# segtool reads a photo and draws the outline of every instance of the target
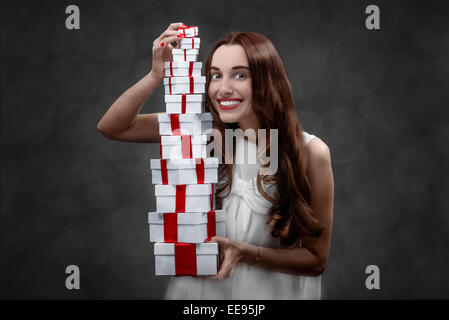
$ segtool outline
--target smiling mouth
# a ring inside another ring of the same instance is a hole
[[[233,109],[239,106],[243,100],[241,99],[219,99],[218,102],[220,108],[224,110],[228,110]]]

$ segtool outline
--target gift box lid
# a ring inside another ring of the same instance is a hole
[[[180,42],[181,45],[191,45],[192,43],[192,39],[194,42],[194,44],[200,44],[200,37],[192,37],[190,38],[182,38]]]
[[[206,112],[205,113],[197,114],[179,114],[179,122],[184,122],[203,121],[213,121],[213,118],[212,113]],[[171,118],[170,114],[163,113],[159,113],[158,116],[158,122],[171,122]]]
[[[186,186],[185,191],[186,196],[197,196],[210,195],[212,192],[212,185],[210,184],[191,184],[187,185],[184,186]],[[155,185],[155,195],[158,196],[176,196],[176,185]]]
[[[162,137],[161,135],[161,145],[177,145],[181,144],[181,136],[167,136],[163,135]],[[206,144],[207,142],[207,135],[190,135],[191,139],[191,144]]]
[[[192,37],[197,36],[199,31],[198,27],[194,26],[189,26],[191,27],[186,27],[178,28],[177,33],[177,34],[181,34],[186,36],[187,37]]]
[[[185,95],[186,99],[186,102],[203,102],[204,96],[203,94],[187,94]],[[181,103],[182,101],[182,96],[184,95],[165,95],[165,102],[168,103]]]
[[[197,55],[199,54],[199,50],[197,49],[172,49],[172,54],[175,55],[185,55],[183,54],[192,55]]]
[[[196,159],[166,159],[166,165],[168,170],[185,169],[195,169],[197,164]],[[205,168],[218,168],[218,158],[212,157],[210,158],[202,158]],[[150,168],[156,170],[161,168],[161,159],[151,159],[150,164]]]
[[[188,61],[166,61],[165,63],[164,61],[164,66],[166,69],[170,68],[170,62],[172,67],[173,68],[182,68],[189,69],[190,67],[190,62]],[[201,69],[202,67],[202,62],[192,62],[193,66],[193,69]]]
[[[192,244],[196,246],[196,254],[199,255],[214,255],[218,254],[218,243],[214,242],[205,242],[207,243]],[[175,243],[156,242],[154,245],[154,254],[157,255],[174,255],[174,249]]]
[[[204,76],[194,76],[192,77],[165,77],[164,80],[164,85],[168,85],[170,80],[172,85],[177,84],[190,84],[191,78],[193,79],[193,83],[196,84],[201,84],[206,83],[206,77]],[[168,79],[172,78],[171,79],[171,80]]]
[[[180,224],[185,225],[190,225],[207,224],[208,218],[207,212],[190,212],[186,213],[177,213],[177,224],[180,225]],[[163,224],[164,218],[164,213],[160,212],[148,212],[148,224]],[[225,220],[224,210],[214,210],[216,219],[217,222],[221,222]]]

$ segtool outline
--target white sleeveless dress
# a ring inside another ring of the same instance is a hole
[[[264,270],[256,265],[238,264],[233,271],[232,276],[221,281],[188,277],[172,277],[169,282],[165,299],[183,299],[190,300],[205,299],[228,300],[235,299],[264,300],[287,299],[305,299],[318,300],[321,296],[321,276],[316,277],[300,276]],[[226,237],[236,241],[249,243],[263,247],[280,248],[279,240],[272,237],[270,230],[266,224],[271,203],[262,196],[257,188],[257,182],[258,164],[233,164],[233,183],[230,195],[223,200],[223,209],[226,213]],[[256,145],[243,139],[236,146],[236,159],[248,144]],[[304,132],[305,143],[317,137]]]

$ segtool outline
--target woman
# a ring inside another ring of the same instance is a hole
[[[213,48],[206,62],[207,92],[206,106],[214,116],[214,126],[223,133],[225,129],[278,129],[279,141],[278,153],[279,163],[277,171],[270,175],[258,175],[260,164],[228,164],[223,161],[219,169],[219,181],[217,191],[217,205],[226,211],[226,238],[214,237],[211,241],[218,242],[223,256],[217,276],[211,277],[175,277],[170,280],[167,297],[173,299],[321,299],[321,275],[325,269],[330,248],[333,214],[333,178],[329,149],[321,139],[303,132],[295,114],[290,86],[281,59],[270,41],[261,35],[254,33],[232,33],[221,39]],[[171,59],[171,43],[177,40],[176,30],[185,25],[175,22],[153,43],[153,64],[151,72],[122,95],[110,108],[98,125],[98,129],[108,138],[125,141],[142,142],[159,142],[157,114],[138,115],[143,104],[164,78],[163,62]],[[237,140],[239,144],[256,144],[257,150],[269,149],[269,145],[257,146],[257,139]]]

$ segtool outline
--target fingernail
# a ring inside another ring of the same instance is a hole
[[[181,24],[185,27],[187,27],[187,25],[183,24]]]
[[[163,41],[160,45],[161,47],[165,46],[165,43]]]

